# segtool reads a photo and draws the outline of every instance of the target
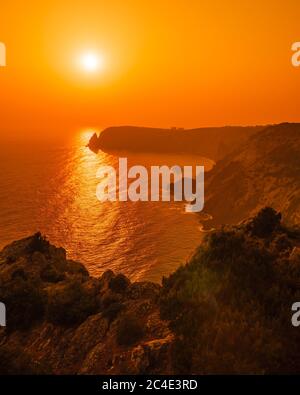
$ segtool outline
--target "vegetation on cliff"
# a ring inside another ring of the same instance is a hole
[[[270,206],[282,213],[285,221],[291,224],[300,224],[300,154],[300,124],[284,123],[270,126],[259,132],[250,136],[246,142],[239,146],[231,153],[218,162],[211,172],[206,174],[206,190],[205,211],[213,217],[213,225],[226,224],[236,224],[245,218],[252,217],[263,207]]]
[[[223,228],[210,234],[188,264],[183,266],[163,282],[160,304],[162,318],[170,321],[170,326],[176,335],[172,352],[175,371],[182,373],[255,373],[259,374],[272,373],[299,373],[300,369],[299,359],[300,353],[300,331],[291,325],[291,307],[293,303],[300,300],[300,256],[299,252],[300,238],[300,230],[288,230],[281,224],[281,215],[270,208],[265,208],[254,218],[238,226]]]
[[[122,274],[115,275],[112,271],[107,271],[99,278],[91,278],[82,264],[67,259],[65,250],[52,245],[38,233],[30,237],[13,243],[5,248],[0,254],[0,300],[5,303],[7,311],[7,327],[0,329],[0,373],[52,373],[56,374],[95,373],[139,373],[164,368],[167,372],[169,367],[157,364],[158,360],[167,348],[170,332],[165,321],[160,320],[158,307],[159,285],[150,283],[132,283]]]
[[[300,300],[300,230],[283,226],[280,214],[269,208],[264,208],[253,218],[235,226],[226,226],[208,234],[204,243],[199,247],[190,261],[163,280],[162,286],[148,282],[132,283],[123,275],[107,271],[99,278],[92,278],[81,264],[67,259],[64,249],[54,247],[40,234],[12,243],[0,253],[0,299],[7,306],[7,327],[0,329],[0,373],[109,374],[129,373],[133,374],[150,373],[198,373],[202,374],[221,373],[300,373],[300,330],[291,325],[292,304]]]

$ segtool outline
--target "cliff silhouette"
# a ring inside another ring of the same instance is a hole
[[[240,127],[236,126],[222,127],[200,128],[187,130],[177,129],[164,129],[140,127],[128,126],[122,126],[118,127],[110,127],[101,132],[98,137],[95,133],[91,138],[88,146],[94,151],[102,150],[106,152],[119,151],[145,152],[164,153],[184,153],[204,156],[214,160],[222,158],[253,134],[263,129],[263,126],[247,127]]]

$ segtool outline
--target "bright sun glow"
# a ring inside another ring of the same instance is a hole
[[[87,52],[83,54],[82,54],[80,58],[80,62],[81,68],[85,71],[90,73],[98,71],[102,69],[103,67],[103,58],[98,54],[94,52]]]

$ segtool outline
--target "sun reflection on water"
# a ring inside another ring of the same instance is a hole
[[[92,275],[99,275],[108,269],[124,273],[133,280],[147,280],[160,281],[163,275],[170,273],[188,257],[201,240],[201,234],[198,230],[200,221],[196,215],[185,215],[182,203],[154,202],[99,202],[96,197],[96,187],[100,180],[95,177],[100,166],[112,166],[117,169],[119,157],[102,152],[95,154],[86,146],[92,134],[99,131],[92,129],[84,129],[65,142],[60,141],[55,145],[43,145],[38,149],[23,145],[18,152],[15,146],[11,147],[3,162],[6,170],[0,174],[0,182],[6,187],[1,191],[0,210],[5,228],[0,235],[6,244],[39,230],[48,237],[51,243],[66,248],[69,258],[83,262]],[[128,153],[128,165],[137,164],[143,165],[149,158],[143,154],[131,157]],[[167,158],[151,157],[158,164],[164,162]],[[21,196],[15,192],[16,184],[22,192]],[[178,160],[171,157],[170,162]]]

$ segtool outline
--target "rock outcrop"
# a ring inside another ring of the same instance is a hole
[[[51,245],[38,233],[33,236],[13,243],[5,248],[0,254],[0,300],[6,304],[7,312],[7,327],[0,330],[0,370],[10,373],[95,374],[116,374],[123,373],[132,374],[170,372],[169,350],[172,337],[167,321],[162,321],[159,316],[158,299],[160,288],[158,284],[144,282],[132,283],[123,275],[116,275],[111,271],[107,271],[99,278],[91,278],[82,264],[67,259],[65,250]]]
[[[95,133],[92,137],[88,145],[90,149],[96,152],[101,149],[106,152],[121,151],[137,152],[166,153],[177,154],[181,153],[197,155],[209,158],[213,160],[218,160],[222,158],[243,142],[245,142],[249,136],[265,128],[263,126],[249,127],[222,127],[200,128],[187,130],[177,129],[164,129],[128,126],[121,126],[119,127],[111,127],[104,130],[98,138]]]

